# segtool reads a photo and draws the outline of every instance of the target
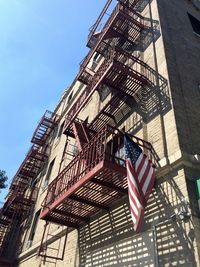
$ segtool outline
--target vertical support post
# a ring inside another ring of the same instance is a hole
[[[47,220],[44,226],[44,229],[41,241],[40,246],[38,252],[38,256],[43,256],[41,254],[43,251],[43,242],[45,235],[47,227],[49,223],[48,224]]]

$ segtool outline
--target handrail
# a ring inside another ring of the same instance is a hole
[[[133,14],[134,14],[142,20],[144,20],[144,17],[136,12],[134,9],[129,6],[127,6],[125,2],[119,1],[112,12],[109,18],[105,24],[102,28],[105,29],[110,23],[110,22],[114,16],[115,16],[117,12],[123,8],[124,12],[126,9],[126,13],[128,11],[129,16],[131,12]],[[113,0],[108,0],[105,6],[99,16],[95,23],[91,28],[90,32],[88,36],[88,40],[87,44],[89,44],[99,25],[110,5],[112,1]]]
[[[89,61],[100,43],[102,39],[104,34],[108,29],[112,23],[118,13],[121,12],[128,16],[132,17],[136,24],[138,23],[142,27],[147,27],[147,22],[149,23],[149,27],[151,27],[151,24],[149,20],[148,20],[140,14],[135,11],[131,8],[126,6],[126,5],[119,2],[115,7],[112,13],[107,21],[103,27],[101,33],[98,38],[98,40],[94,46],[89,52],[86,57],[85,57],[81,63],[80,69],[80,73],[82,72],[89,62]],[[93,34],[95,33],[94,29],[93,27],[90,38],[91,39]]]
[[[44,137],[48,137],[49,133],[49,129],[52,127],[47,124],[54,124],[56,123],[58,119],[58,115],[53,112],[47,110],[42,117],[39,122],[32,136],[31,142],[34,143],[35,141],[35,139],[40,139],[38,140],[42,141],[42,138],[44,139]],[[43,140],[45,143],[46,140]]]
[[[141,60],[137,57],[127,52],[121,50],[117,48],[114,49],[110,50],[107,56],[103,61],[98,69],[94,75],[92,80],[91,81],[77,99],[75,103],[71,107],[66,117],[65,130],[69,127],[70,123],[73,121],[80,111],[86,104],[89,99],[92,95],[96,88],[99,81],[103,76],[106,71],[111,65],[114,61],[115,62],[124,66],[128,66],[130,65],[134,67],[130,69],[133,73],[140,78],[148,84],[152,86],[156,83],[156,71],[153,69],[147,64]]]
[[[107,126],[100,131],[91,139],[89,143],[84,146],[84,148],[62,171],[48,186],[47,194],[44,201],[44,208],[49,206],[57,199],[61,196],[75,184],[83,177],[93,169],[97,166],[97,164],[104,160],[114,162],[117,164],[123,165],[125,167],[124,159],[124,155],[120,155],[120,149],[122,149],[121,145],[121,141],[115,142],[117,137],[120,141],[123,136],[123,132],[109,125],[105,125]],[[135,136],[130,135],[138,145],[148,150],[149,152],[148,156],[150,159],[155,156],[150,154],[154,150],[151,144]]]
[[[106,12],[110,5],[113,0],[108,0],[106,4],[103,9],[94,25],[92,27],[89,34],[88,38],[88,42],[89,42],[92,36],[96,30],[101,20]]]

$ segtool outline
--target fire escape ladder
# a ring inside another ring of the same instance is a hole
[[[123,148],[123,133],[116,128],[107,125],[96,133],[84,147],[49,185],[45,199],[43,209],[40,218],[46,221],[64,225],[69,227],[78,228],[82,225],[88,222],[91,217],[102,209],[107,210],[110,204],[119,199],[122,195],[127,194],[127,183],[125,163]],[[133,136],[132,137],[138,144],[149,152],[148,157],[149,159],[153,154],[151,145],[143,140]]]
[[[103,116],[107,119],[101,123],[102,127],[109,123],[109,120],[113,118],[115,120],[115,115],[120,112],[119,105],[122,111],[125,107],[126,109],[127,98],[132,97],[137,103],[141,103],[143,94],[148,87],[149,92],[155,87],[156,75],[155,71],[145,63],[137,57],[119,49],[115,48],[115,49],[109,51],[107,56],[100,64],[100,66],[94,75],[91,81],[68,112],[65,125],[64,134],[72,134],[72,124],[77,118],[79,114],[82,109],[88,102],[95,90],[100,92],[103,85],[107,85],[110,89],[114,89],[117,93],[113,94],[112,97],[107,104],[107,109],[104,108],[103,115],[101,111],[96,115],[95,121],[99,116]],[[99,125],[97,130],[97,127],[92,127],[95,131],[99,130]],[[112,123],[113,126],[117,125]],[[99,122],[101,119],[99,117]]]
[[[68,233],[69,230],[68,227],[64,229],[64,227],[62,227],[62,231],[59,227],[59,233],[56,234],[55,231],[52,231],[52,227],[50,226],[55,226],[55,224],[52,224],[46,221],[46,224],[45,222],[43,233],[40,245],[38,252],[38,256],[42,257],[44,260],[45,261],[47,259],[59,260],[63,260],[67,241]]]
[[[14,257],[15,252],[16,244],[15,240],[12,238],[16,237],[17,238],[19,233],[18,230],[19,228],[15,225],[19,222],[20,218],[18,215],[18,213],[15,209],[13,213],[8,215],[4,215],[4,211],[3,209],[1,210],[0,221],[0,265],[2,262],[6,264],[4,265],[7,266],[12,266],[10,265],[6,265],[7,264],[11,264],[11,261],[10,256],[8,257],[7,253],[10,255],[10,251],[12,250],[13,251],[12,253]],[[11,244],[13,241],[13,245],[11,249],[8,246],[8,245],[11,241]]]
[[[9,231],[9,227],[10,221],[9,221],[5,218],[6,217],[1,215],[0,222],[0,256],[1,258],[5,242]]]
[[[38,125],[33,134],[31,142],[37,145],[41,146],[45,145],[46,141],[49,136],[51,132],[55,127],[57,124],[57,115],[49,111],[46,111],[44,115],[42,117]]]
[[[91,47],[92,43],[93,45],[94,40],[94,36],[93,36],[96,31],[98,26],[99,26],[99,24],[104,16],[109,7],[112,2],[112,0],[108,0],[106,4],[103,9],[94,25],[91,27],[90,32],[88,38],[87,46],[90,47]]]
[[[83,147],[86,143],[89,143],[90,139],[89,131],[88,130],[85,124],[85,123],[74,121],[73,126],[74,135],[77,143],[78,149],[80,151],[82,151]]]

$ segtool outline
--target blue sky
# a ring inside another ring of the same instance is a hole
[[[6,171],[9,178],[9,183],[16,172],[30,146],[30,140],[33,132],[40,118],[46,110],[53,110],[65,88],[70,85],[79,69],[79,63],[86,54],[88,50],[85,46],[89,28],[93,25],[106,0],[76,0],[71,1],[61,0],[56,1],[52,0],[0,0],[0,130],[0,168]],[[3,190],[0,194],[0,201],[4,200],[7,190]]]

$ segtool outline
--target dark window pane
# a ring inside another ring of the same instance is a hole
[[[188,13],[189,18],[194,32],[199,35],[200,35],[200,21],[198,20],[190,14]]]

